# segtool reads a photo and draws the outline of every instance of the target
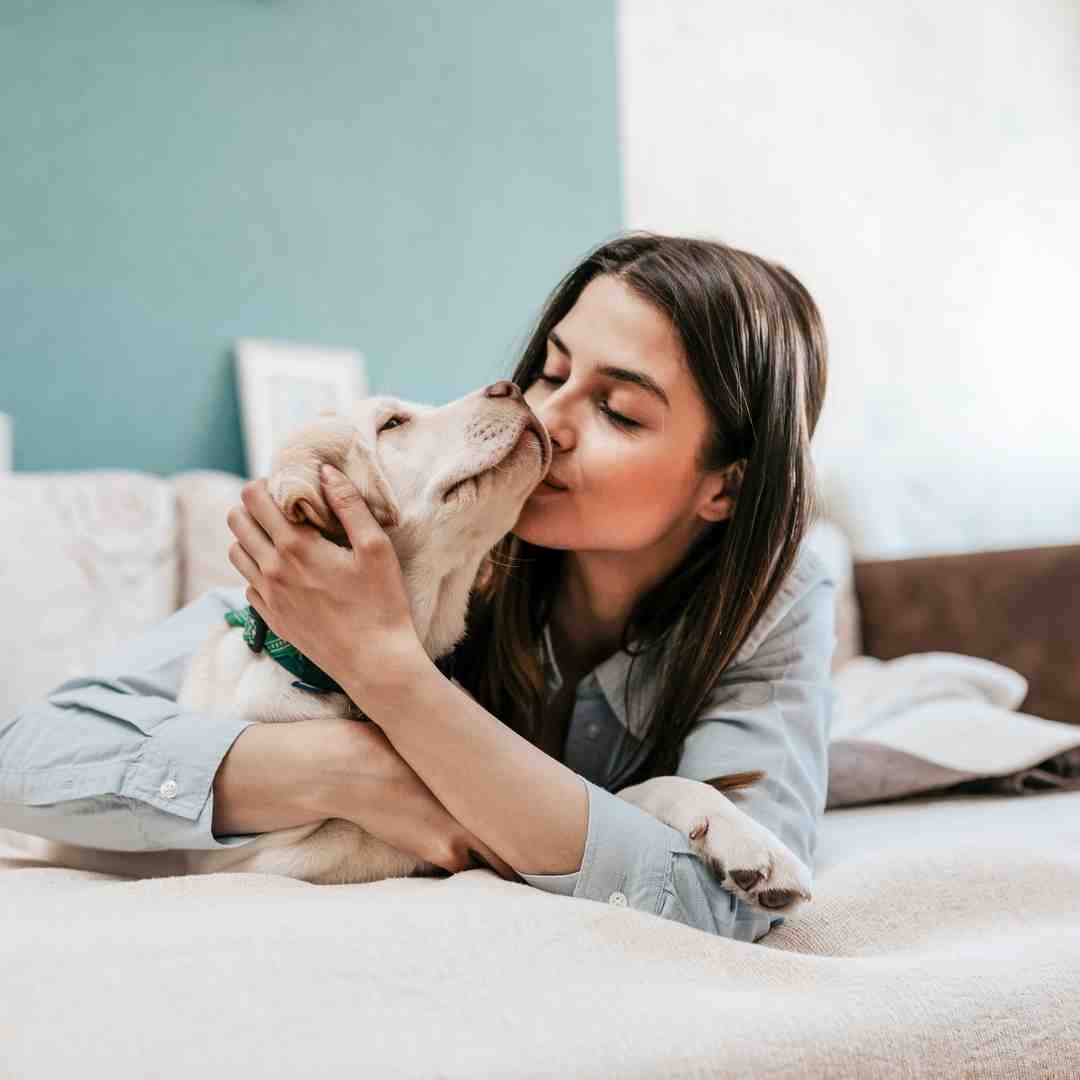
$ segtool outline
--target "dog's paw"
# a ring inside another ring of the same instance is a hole
[[[701,814],[690,823],[688,837],[692,848],[720,880],[723,887],[748,904],[780,913],[792,913],[811,898],[811,875],[801,860],[770,832],[745,815],[736,823],[726,816]]]
[[[680,777],[662,776],[620,790],[617,794],[687,836],[692,850],[718,877],[723,887],[748,904],[772,911],[791,913],[811,898],[811,874],[801,860],[772,833],[744,812],[712,783],[701,782]],[[727,787],[736,787],[730,781],[745,774],[731,774]]]

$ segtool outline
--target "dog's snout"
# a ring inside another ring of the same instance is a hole
[[[515,429],[518,443],[525,430],[532,430],[536,435],[540,445],[542,474],[550,467],[553,451],[550,437],[546,429],[529,405],[522,390],[512,380],[500,379],[483,388],[483,397],[492,399],[507,398],[512,406],[512,410],[524,423],[520,429]],[[488,420],[484,417],[485,426]]]
[[[514,397],[519,399],[523,398],[522,390],[512,381],[503,379],[495,382],[486,387],[484,392],[484,396],[492,398],[505,397]]]

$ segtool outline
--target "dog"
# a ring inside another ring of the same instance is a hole
[[[553,452],[549,434],[513,382],[501,380],[440,407],[379,395],[358,400],[344,415],[329,410],[291,434],[272,459],[267,489],[284,516],[295,523],[310,523],[336,544],[347,544],[346,532],[323,498],[319,470],[324,461],[337,467],[351,480],[390,539],[400,562],[414,626],[425,650],[435,662],[449,654],[464,634],[468,599],[487,552],[515,525],[526,498],[548,473]],[[786,846],[737,807],[723,792],[756,783],[765,773],[737,773],[705,783],[678,777],[658,777],[616,793],[688,837],[693,849],[721,879],[722,886],[753,906],[788,912],[810,898],[810,872]],[[275,873],[317,884],[362,883],[393,877],[445,875],[441,868],[388,845],[349,820],[331,819],[260,835],[248,844],[227,849],[141,852],[123,859],[125,869],[110,871],[137,875],[245,872]],[[250,619],[244,629],[226,622],[212,630],[192,659],[178,695],[178,705],[188,712],[235,713],[258,722],[288,722],[303,719],[364,716],[342,691],[311,686],[264,651],[253,651],[264,633]],[[72,859],[71,847],[52,843],[52,858],[61,861],[63,848]]]

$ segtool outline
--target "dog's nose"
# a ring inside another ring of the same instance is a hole
[[[485,392],[485,397],[495,398],[509,396],[521,399],[523,395],[519,387],[512,381],[503,379],[495,382],[486,387]]]

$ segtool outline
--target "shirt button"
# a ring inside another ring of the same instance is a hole
[[[622,892],[616,891],[609,896],[608,903],[618,906],[627,906],[627,899]]]
[[[173,798],[177,794],[178,786],[174,780],[170,779],[163,783],[159,789],[159,794],[163,797],[169,799]]]
[[[600,730],[599,724],[592,722],[586,726],[586,733],[589,739],[595,740],[598,737]]]

